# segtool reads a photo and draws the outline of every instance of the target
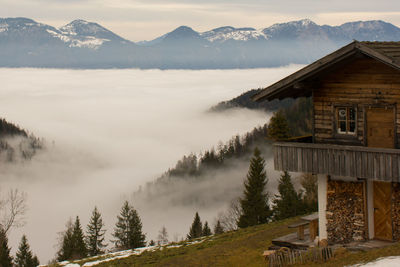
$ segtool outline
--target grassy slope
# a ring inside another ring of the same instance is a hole
[[[266,266],[266,263],[261,255],[271,244],[273,238],[293,232],[293,229],[288,229],[287,225],[292,223],[299,218],[293,218],[279,222],[247,228],[232,232],[225,233],[211,238],[199,244],[192,245],[153,251],[154,252],[145,252],[140,255],[112,261],[97,265],[101,267],[110,266],[216,266]],[[400,255],[400,244],[397,243],[392,246],[367,252],[350,252],[342,249],[336,256],[327,263],[322,263],[298,265],[293,266],[341,266],[364,262],[372,261],[380,257],[395,255]],[[86,261],[80,261],[81,264]]]

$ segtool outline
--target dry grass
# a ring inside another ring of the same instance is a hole
[[[222,266],[237,267],[267,266],[262,256],[263,251],[267,249],[271,244],[271,240],[294,231],[286,226],[299,219],[293,218],[278,222],[246,228],[212,237],[204,242],[192,245],[185,245],[184,241],[181,247],[158,250],[151,252],[145,252],[140,255],[112,261],[97,265],[95,265],[100,267],[111,266],[119,267],[126,266],[139,266],[143,267],[158,266]],[[305,264],[292,265],[296,267],[305,266],[346,266],[363,262],[369,262],[381,257],[387,256],[400,255],[400,244],[398,243],[385,248],[376,249],[366,252],[351,252],[344,249],[337,253],[333,259],[326,263]],[[85,260],[76,263],[84,264]]]

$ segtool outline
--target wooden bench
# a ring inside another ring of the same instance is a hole
[[[318,231],[318,214],[317,212],[307,216],[301,217],[301,221],[298,222],[290,225],[289,224],[288,228],[297,228],[297,236],[299,240],[304,240],[304,234],[305,226],[309,224],[309,227],[310,241],[314,241],[317,235]]]
[[[288,226],[288,228],[297,228],[297,236],[299,240],[304,240],[304,234],[305,226],[309,224],[309,221],[302,221],[295,223]]]
[[[302,217],[301,219],[309,222],[309,227],[310,241],[314,241],[316,237],[318,234],[318,222],[319,218],[318,211],[307,216]]]

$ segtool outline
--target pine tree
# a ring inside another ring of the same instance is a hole
[[[268,181],[266,175],[266,173],[264,169],[265,163],[264,159],[261,157],[261,153],[259,149],[255,148],[253,156],[250,162],[249,170],[247,175],[247,179],[244,184],[245,189],[244,192],[244,196],[240,200],[242,212],[238,222],[238,227],[242,228],[263,223],[267,223],[269,218],[271,214],[270,208],[268,202],[268,195],[266,192],[266,186]]]
[[[123,250],[124,249],[133,249],[139,247],[144,247],[146,243],[145,240],[145,236],[142,232],[142,223],[139,216],[137,212],[133,207],[129,205],[128,201],[125,201],[119,216],[117,216],[118,221],[117,221],[113,236],[117,239],[114,241],[116,248]]]
[[[29,244],[28,245],[27,239],[25,235],[23,235],[21,239],[21,240],[18,251],[16,252],[15,265],[18,267],[35,267],[40,264],[35,261],[37,261],[37,257],[32,255]]]
[[[57,259],[60,261],[69,260],[73,260],[80,259],[87,256],[87,250],[82,229],[79,218],[77,215],[74,225],[70,220],[67,224],[67,230],[63,234],[61,247],[58,253]]]
[[[87,250],[86,245],[84,241],[85,239],[82,228],[80,222],[79,218],[77,215],[75,222],[73,230],[72,239],[73,237],[73,249],[72,258],[74,259],[78,259],[82,258],[87,257]]]
[[[187,235],[187,239],[192,239],[197,238],[202,236],[203,232],[202,221],[201,223],[200,217],[197,211],[196,213],[193,222],[190,228],[189,234]]]
[[[304,209],[308,212],[314,212],[318,210],[318,190],[317,177],[316,175],[308,174],[303,174],[301,177],[300,183],[304,189],[305,191],[303,197],[303,201]]]
[[[159,232],[158,239],[158,245],[164,245],[168,243],[168,234],[165,226],[163,226]]]
[[[212,233],[210,227],[209,228],[208,223],[207,220],[204,224],[202,232],[202,236],[210,236]]]
[[[150,240],[148,246],[155,246],[155,244],[154,240]]]
[[[33,264],[34,267],[35,265],[35,267],[40,265],[40,263],[38,257],[35,255],[32,260]]]
[[[93,256],[97,255],[105,253],[104,252],[103,248],[105,247],[104,240],[105,230],[103,230],[104,224],[102,220],[101,215],[98,210],[96,206],[92,213],[92,215],[88,225],[87,226],[87,231],[86,242],[89,256]]]
[[[217,220],[217,222],[214,228],[214,234],[221,234],[225,231],[224,230],[220,222],[220,220]]]
[[[298,194],[294,188],[291,178],[288,172],[286,170],[281,176],[279,182],[278,189],[279,193],[274,200],[275,205],[273,210],[274,212],[274,219],[279,220],[287,218],[296,216],[304,213],[304,208],[302,204],[300,194]]]
[[[72,258],[73,246],[73,226],[71,218],[67,223],[66,226],[67,227],[66,231],[62,233],[61,241],[61,245],[59,250],[57,253],[57,260],[60,261],[64,261]]]
[[[13,266],[12,262],[12,258],[10,255],[10,249],[8,246],[8,239],[4,230],[0,227],[0,266],[3,267],[11,267]]]
[[[282,111],[278,111],[272,116],[268,125],[267,131],[268,135],[269,138],[275,141],[284,140],[290,137],[289,131],[290,132],[287,120],[284,115]]]

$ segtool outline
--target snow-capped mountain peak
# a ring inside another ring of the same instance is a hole
[[[204,32],[199,35],[211,42],[218,42],[222,43],[230,40],[241,41],[248,41],[253,40],[268,39],[268,36],[261,31],[262,30],[257,30],[253,28],[235,28],[231,26],[227,26],[223,27],[217,28],[210,31]]]
[[[75,35],[96,35],[100,33],[112,33],[106,29],[98,24],[97,23],[89,22],[84,20],[78,19],[80,20],[75,20],[68,24],[60,28],[60,32],[61,30],[64,34]]]

